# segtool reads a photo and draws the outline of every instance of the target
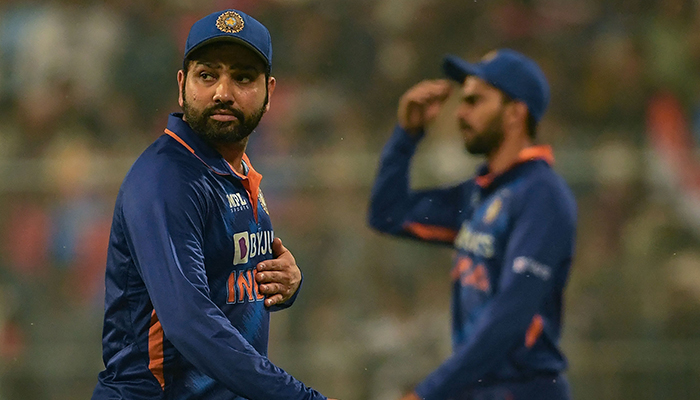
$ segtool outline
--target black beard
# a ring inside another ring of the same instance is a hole
[[[502,113],[499,113],[491,120],[484,130],[476,135],[470,140],[465,142],[465,148],[470,154],[477,155],[490,155],[499,148],[504,138],[502,115]],[[468,129],[473,130],[472,127],[460,120],[460,127],[463,129]]]
[[[265,111],[264,105],[253,114],[246,116],[242,111],[232,108],[225,104],[221,104],[207,108],[200,113],[193,109],[187,101],[183,89],[183,111],[185,119],[192,129],[198,134],[207,142],[212,145],[236,143],[241,141],[250,135],[258,125]],[[220,111],[225,111],[229,112],[236,117],[239,121],[217,121],[210,117]]]

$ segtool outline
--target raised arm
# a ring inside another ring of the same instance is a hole
[[[445,80],[422,81],[410,89],[400,98],[398,110],[398,124],[382,152],[379,164],[379,170],[372,189],[368,217],[370,226],[381,232],[436,242],[449,243],[453,241],[459,227],[459,214],[466,211],[461,200],[469,189],[469,184],[430,190],[416,191],[410,190],[409,175],[410,162],[418,143],[424,134],[425,128],[436,116],[450,92],[450,84]]]

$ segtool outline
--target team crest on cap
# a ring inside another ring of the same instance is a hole
[[[492,50],[487,53],[481,58],[481,62],[488,62],[494,59],[498,54],[498,50]]]
[[[483,220],[485,223],[489,223],[493,222],[498,215],[502,207],[502,201],[500,198],[496,198],[488,207],[485,213]]]
[[[216,27],[220,30],[226,33],[237,33],[242,30],[244,26],[244,22],[241,16],[237,13],[233,11],[228,11],[221,14],[218,18],[216,22]]]

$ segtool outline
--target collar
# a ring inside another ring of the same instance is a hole
[[[170,113],[167,126],[165,133],[172,137],[182,145],[218,175],[233,175],[233,172],[228,163],[216,150],[209,145],[197,134],[192,130],[188,123],[182,119],[183,113]]]
[[[235,172],[228,162],[213,148],[201,139],[182,118],[183,113],[171,113],[169,117],[167,127],[164,132],[183,146],[215,173],[219,175],[227,175],[235,177],[239,179],[248,193],[250,199],[253,206],[253,211],[257,221],[257,202],[259,194],[259,187],[263,176],[255,170],[245,152],[242,157],[243,161],[247,167],[247,175],[241,175]]]
[[[476,184],[483,188],[487,188],[489,186],[498,178],[511,171],[517,166],[530,161],[541,160],[545,161],[548,165],[553,165],[555,160],[554,159],[552,148],[548,145],[537,145],[528,147],[520,151],[516,160],[510,167],[500,174],[495,174],[488,172],[488,166],[487,164],[480,166],[476,180]]]

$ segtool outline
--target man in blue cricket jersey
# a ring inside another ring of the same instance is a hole
[[[451,187],[414,191],[409,186],[409,163],[426,127],[437,115],[452,87],[448,80],[423,81],[407,91],[399,101],[398,124],[383,151],[369,209],[369,223],[377,230],[399,236],[452,245],[456,249],[451,277],[453,284],[452,310],[453,354],[403,399],[538,400],[563,400],[569,398],[569,388],[563,373],[567,363],[559,347],[562,317],[562,298],[574,252],[576,220],[576,202],[565,182],[552,170],[553,156],[550,146],[535,145],[537,125],[545,112],[550,98],[548,82],[535,62],[514,50],[502,49],[490,53],[477,63],[469,63],[454,56],[446,57],[442,66],[446,75],[461,84],[456,117],[468,152],[487,157],[474,178]]]
[[[183,69],[178,72],[179,100],[183,113],[171,113],[165,132],[136,160],[121,186],[114,211],[106,271],[106,294],[103,339],[104,370],[100,374],[92,399],[163,399],[174,400],[197,399],[217,400],[250,399],[327,399],[268,361],[267,352],[270,312],[290,306],[296,297],[302,278],[293,256],[274,235],[260,184],[262,176],[254,169],[245,153],[248,138],[266,111],[276,82],[270,75],[272,51],[269,31],[259,22],[240,11],[227,10],[204,17],[192,26],[186,44]]]

